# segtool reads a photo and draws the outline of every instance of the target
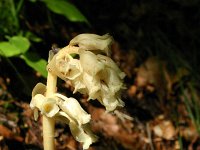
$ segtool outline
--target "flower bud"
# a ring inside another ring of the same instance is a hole
[[[55,119],[62,121],[63,121],[68,124],[69,124],[70,130],[72,134],[76,141],[77,140],[79,142],[83,143],[83,148],[84,150],[89,148],[89,146],[93,143],[97,141],[98,137],[92,133],[91,129],[89,125],[89,123],[83,124],[77,124],[77,122],[72,119],[68,114],[63,111],[59,111],[55,117]]]
[[[39,107],[41,106],[44,99],[42,99],[44,98],[40,96],[41,94],[45,94],[46,90],[46,86],[44,84],[40,83],[39,83],[33,88],[32,95],[32,99],[30,103],[30,106],[31,108],[34,112],[34,119],[36,122],[39,116],[38,107]],[[35,97],[38,93],[39,95],[39,96]],[[40,99],[39,101],[36,99]]]
[[[57,112],[58,114],[59,109],[60,110],[56,103],[56,100],[52,98],[47,98],[43,103],[41,109],[40,110],[42,114],[47,116],[48,117],[54,117]]]
[[[79,47],[79,49],[84,50],[90,50],[92,51],[99,50],[107,54],[108,55],[110,54],[110,50],[112,42],[113,42],[113,37],[108,34],[104,34],[106,35],[101,36],[94,34],[79,34],[79,35],[75,37],[71,40],[69,44],[70,46],[74,46],[78,45]]]
[[[36,94],[40,94],[44,95],[46,91],[46,85],[45,85],[42,83],[37,83],[35,87],[33,88],[32,92],[32,96],[33,98]]]
[[[77,124],[85,124],[89,122],[91,118],[91,115],[89,114],[85,111],[84,111],[76,99],[72,98],[68,98],[60,94],[56,93],[55,96],[59,98],[61,100],[58,100],[58,104],[61,110],[63,111],[70,117],[74,120],[77,120],[75,121],[79,123]]]
[[[104,65],[108,68],[110,68],[116,72],[116,76],[117,75],[122,79],[124,79],[125,75],[126,77],[125,73],[120,70],[120,69],[112,59],[106,56],[102,55],[98,54],[100,55],[97,55],[99,61],[103,63],[104,63]]]
[[[92,143],[97,141],[97,136],[96,136],[91,132],[89,127],[87,126],[79,126],[75,123],[74,122],[70,122],[69,125],[71,132],[74,138],[78,141],[83,143],[83,148],[84,150],[89,148],[89,147]]]
[[[68,54],[66,54],[66,55],[62,57],[59,54],[61,53],[57,53],[52,59],[47,66],[47,68],[49,68],[51,72],[55,74],[59,77],[64,80],[68,80],[66,79],[72,80],[76,78],[81,74],[82,70],[82,68],[81,68],[79,60],[75,59],[74,59]]]
[[[89,51],[82,50],[81,52],[80,50],[80,63],[84,71],[93,76],[95,76],[97,73],[105,68],[104,64],[97,59],[97,55],[96,55],[93,53]]]

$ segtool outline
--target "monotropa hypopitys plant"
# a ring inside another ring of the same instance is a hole
[[[74,38],[70,41],[69,45],[61,49],[56,53],[52,49],[49,53],[49,58],[48,62],[47,69],[50,73],[66,81],[70,81],[74,89],[73,93],[80,92],[80,93],[88,95],[88,100],[98,100],[101,104],[105,106],[107,112],[113,111],[119,106],[123,107],[124,103],[121,99],[121,92],[125,87],[123,81],[125,75],[110,57],[111,49],[113,38],[108,34],[101,36],[93,34],[80,34]],[[83,143],[83,149],[88,149],[90,145],[97,140],[97,136],[94,135],[91,130],[89,125],[91,118],[90,114],[83,110],[83,109],[77,100],[71,97],[69,98],[56,92],[47,97],[45,94],[47,88],[43,83],[38,83],[33,90],[32,94],[32,98],[30,106],[34,111],[34,117],[36,121],[40,113],[39,112],[47,117],[63,121],[68,124],[73,135],[76,140]],[[78,57],[73,57],[75,55]]]

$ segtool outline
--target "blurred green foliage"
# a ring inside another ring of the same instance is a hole
[[[7,57],[11,57],[19,55],[24,53],[27,52],[28,48],[29,50],[30,44],[30,43],[28,39],[24,37],[20,36],[12,36],[11,39],[10,37],[8,41],[6,41],[0,42],[0,49],[3,56]]]
[[[38,72],[43,76],[46,77],[47,75],[46,67],[47,61],[41,58],[39,53],[32,48],[30,51],[31,44],[34,42],[42,42],[42,38],[39,37],[30,30],[30,26],[27,21],[25,17],[27,17],[25,12],[26,8],[26,5],[38,3],[38,6],[42,2],[47,12],[49,10],[56,14],[61,15],[65,17],[70,21],[75,22],[84,22],[89,25],[88,21],[80,11],[72,4],[66,0],[44,0],[40,1],[34,0],[30,0],[28,4],[23,0],[0,0],[0,23],[1,21],[0,28],[0,55],[7,58],[12,57],[17,57],[23,59],[27,65],[31,67]],[[30,17],[32,16],[27,16]]]
[[[45,3],[48,8],[49,9],[53,12],[57,14],[65,16],[68,20],[72,21],[76,21],[89,23],[88,21],[82,13],[72,4],[65,0],[43,0],[44,4]]]
[[[98,34],[104,34],[109,32],[120,45],[120,50],[124,51],[133,50],[137,52],[137,58],[134,58],[137,66],[144,62],[149,56],[156,56],[167,62],[167,69],[174,75],[179,68],[185,68],[189,73],[185,82],[192,79],[192,84],[181,88],[181,94],[188,112],[188,115],[196,126],[198,132],[200,133],[200,109],[199,99],[196,98],[195,93],[198,93],[200,76],[199,62],[200,53],[199,49],[200,45],[200,0],[194,0],[190,1],[186,0],[173,0],[163,1],[155,0],[149,1],[127,0],[116,1],[106,0],[72,0],[74,1],[66,0],[0,0],[0,57],[7,58],[2,61],[7,60],[12,64],[13,58],[19,59],[38,72],[45,77],[47,76],[46,67],[47,61],[42,58],[46,58],[48,54],[48,47],[55,43],[61,45],[72,37],[69,36],[84,32],[94,32]],[[29,83],[30,77],[26,77],[25,81]],[[82,26],[76,22],[80,22],[87,26]],[[135,80],[131,78],[129,85]],[[22,68],[15,68],[16,72]],[[2,66],[6,64],[3,61]],[[187,89],[189,92],[184,93]],[[13,63],[12,66],[17,64]],[[13,75],[13,72],[9,74]],[[178,104],[180,102],[174,102]],[[27,66],[22,66],[26,68]]]
[[[186,108],[188,112],[188,116],[189,116],[195,126],[197,132],[200,136],[200,103],[198,95],[198,91],[197,91],[195,86],[193,85],[195,84],[189,83],[188,85],[188,89],[184,88],[182,84],[181,86],[181,90],[183,98],[183,100],[185,104]]]

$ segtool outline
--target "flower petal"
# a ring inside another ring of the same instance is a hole
[[[34,118],[36,122],[39,116],[39,114],[38,110],[40,110],[42,106],[42,103],[45,101],[45,97],[42,95],[40,94],[38,94],[33,97],[32,98],[30,103],[30,107],[34,112],[33,111],[34,114]],[[36,89],[38,89],[37,87]],[[36,91],[35,93],[37,93]]]
[[[110,58],[106,56],[98,54],[97,56],[99,61],[101,61],[103,63],[109,68],[113,69],[116,73],[118,76],[119,74],[119,76],[122,80],[125,76],[125,73],[121,71],[114,61]]]
[[[42,106],[44,101],[46,101],[46,96],[45,98],[42,94],[38,94],[34,96],[34,98],[33,96],[31,101],[30,104],[31,109],[37,108],[37,109],[41,110]]]
[[[83,149],[88,149],[89,147],[92,143],[97,141],[97,137],[90,131],[90,134],[85,133],[84,130],[85,127],[79,126],[74,122],[70,122],[69,125],[71,132],[74,138],[78,141],[83,143]],[[89,129],[90,128],[87,128],[87,132]]]
[[[72,80],[76,78],[81,75],[82,71],[82,68],[80,64],[79,60],[75,59],[72,59],[69,63],[69,64],[66,76],[67,79]]]
[[[106,110],[107,112],[114,111],[118,106],[123,107],[124,106],[124,102],[120,99],[117,98],[113,96],[104,96],[102,101],[104,106],[106,107]]]
[[[73,119],[77,121],[79,125],[80,124],[84,124],[89,122],[91,118],[91,115],[89,114],[85,111],[84,111],[76,99],[72,98],[68,98],[60,94],[56,93],[55,96],[61,99],[57,102],[61,110],[63,111]]]
[[[75,59],[74,59],[68,54],[63,55],[63,56],[58,52],[49,63],[47,66],[48,69],[50,69],[50,71],[59,77],[64,80],[68,79],[72,80],[79,76],[81,74],[82,70],[79,60]]]
[[[71,121],[73,120],[63,111],[61,110],[53,117],[57,120],[63,122],[67,124],[69,124],[70,120]]]
[[[89,51],[82,50],[81,52],[80,50],[80,60],[81,66],[82,66],[84,71],[93,76],[94,76],[100,71],[104,69],[105,67],[103,63],[97,60],[97,56],[93,53]]]
[[[116,73],[113,69],[109,68],[104,69],[101,73],[100,71],[99,77],[100,76],[101,83],[106,85],[107,87],[108,85],[108,90],[112,93],[114,94],[122,89],[124,84],[123,83],[119,76],[118,77],[117,71]]]
[[[100,79],[99,79],[97,75],[96,76],[92,76],[87,73],[84,72],[83,75],[83,81],[87,88],[88,93],[87,94],[89,95],[89,99],[96,99],[98,97],[97,94],[101,89]]]
[[[35,87],[33,88],[32,92],[32,96],[33,98],[36,94],[40,94],[44,95],[46,91],[46,85],[45,85],[42,83],[37,83]]]
[[[59,110],[60,110],[56,103],[56,100],[52,98],[48,98],[47,100],[43,102],[42,106],[40,111],[42,111],[40,112],[48,117],[52,117],[55,116],[56,112],[57,114]]]
[[[106,35],[101,36],[94,34],[79,34],[79,35],[75,37],[70,41],[69,45],[73,46],[78,45],[80,49],[87,50],[100,50],[107,54],[108,55],[109,55],[112,42],[113,42],[113,37],[108,34],[104,34]]]
[[[81,93],[82,94],[87,94],[88,93],[86,87],[86,86],[83,82],[83,76],[82,75],[78,77],[72,80],[71,81],[72,84],[74,88],[73,94],[74,93],[78,92],[77,91]]]
[[[89,123],[82,125],[77,124],[70,116],[63,111],[60,111],[56,114],[55,119],[62,121],[66,122],[65,123],[69,124],[70,129],[73,136],[77,141],[83,143],[83,149],[88,149],[91,144],[97,141],[98,137],[92,133],[91,129],[89,125]]]

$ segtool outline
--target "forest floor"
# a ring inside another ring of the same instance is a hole
[[[189,73],[185,68],[181,68],[175,73],[170,73],[166,67],[167,63],[155,57],[150,57],[142,62],[138,65],[136,61],[138,56],[134,49],[125,53],[120,49],[120,45],[116,42],[113,46],[112,51],[112,57],[126,74],[125,83],[127,87],[123,92],[122,98],[125,103],[125,107],[119,109],[112,113],[105,113],[105,109],[97,102],[86,102],[87,97],[77,94],[82,106],[91,114],[92,118],[91,126],[94,133],[99,136],[99,141],[91,146],[89,150],[157,150],[200,149],[200,141],[198,131],[199,115],[200,111],[195,107],[198,103],[199,95],[197,94],[196,89],[192,89],[189,77]],[[14,97],[17,90],[18,94],[23,90],[18,87],[13,88],[15,80],[4,76],[0,77],[0,150],[12,150],[16,149],[27,150],[38,150],[42,149],[42,122],[40,118],[36,123],[33,117],[33,113],[29,106],[30,97]],[[75,141],[71,134],[67,125],[61,123],[57,123],[55,136],[56,146],[58,150],[77,150],[82,148],[81,144]],[[73,90],[70,84],[61,82],[60,86],[65,87],[66,91],[60,91],[64,94],[70,93]],[[33,75],[33,79],[45,81],[36,75]]]

